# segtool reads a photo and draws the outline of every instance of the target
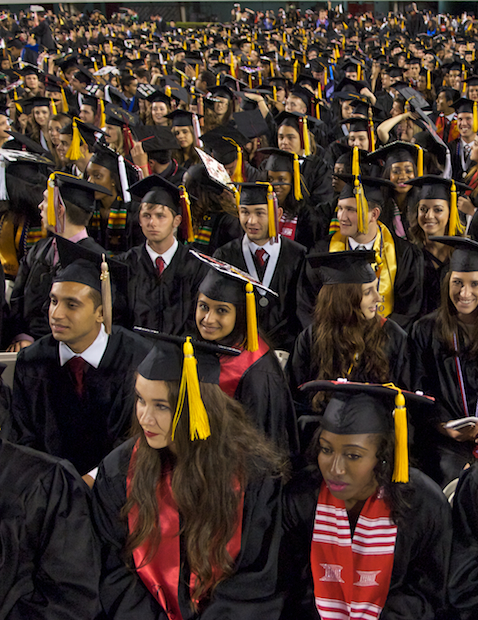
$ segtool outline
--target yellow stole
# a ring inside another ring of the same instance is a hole
[[[379,279],[379,292],[382,297],[382,302],[378,308],[378,314],[383,317],[387,317],[391,315],[393,311],[394,301],[394,285],[397,269],[395,246],[393,238],[387,227],[378,221],[378,232],[373,247],[377,260]],[[350,250],[348,238],[337,232],[333,236],[330,242],[329,251],[334,252]]]

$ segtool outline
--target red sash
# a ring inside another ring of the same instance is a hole
[[[317,503],[311,550],[311,565],[314,583],[315,600],[318,612],[323,620],[374,620],[379,618],[389,592],[397,530],[390,517],[390,511],[383,499],[376,493],[366,501],[359,518],[352,538],[347,512],[343,501],[336,498],[331,494],[326,485],[322,483]]]
[[[269,351],[269,346],[259,337],[259,349],[253,353],[244,349],[240,355],[235,357],[231,356],[221,356],[220,361],[220,372],[219,385],[222,391],[232,398],[233,398],[239,382],[241,378],[248,368]]]
[[[296,216],[292,218],[288,218],[287,216],[283,215],[280,219],[279,224],[279,228],[278,232],[283,236],[292,240],[296,239],[295,238],[296,230],[298,218]]]
[[[178,591],[180,575],[180,545],[179,534],[180,526],[179,515],[171,488],[172,470],[167,470],[163,475],[157,489],[157,500],[159,508],[159,521],[161,529],[161,539],[157,550],[151,561],[142,567],[143,559],[148,555],[150,544],[148,540],[134,550],[133,555],[137,573],[150,592],[168,615],[169,620],[182,620],[178,597]],[[238,510],[238,520],[236,529],[226,548],[232,559],[236,560],[241,548],[243,505],[244,497],[243,493]],[[134,447],[130,461],[127,482],[127,493],[129,493],[138,441]],[[138,510],[136,506],[129,512],[128,518],[129,532],[133,531],[136,522]],[[190,589],[194,586],[196,576],[191,572]],[[214,569],[215,580],[219,579],[221,575],[220,571]]]

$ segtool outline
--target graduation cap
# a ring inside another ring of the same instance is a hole
[[[322,429],[335,434],[344,435],[389,433],[393,428],[395,435],[395,459],[392,480],[396,482],[407,483],[409,479],[407,415],[406,408],[406,402],[415,402],[421,405],[425,404],[434,405],[434,399],[429,397],[402,390],[394,385],[364,384],[342,380],[332,381],[320,380],[306,383],[299,388],[303,391],[329,391],[335,395],[328,404],[321,421]]]
[[[233,114],[233,119],[239,132],[245,136],[250,141],[267,133],[269,130],[268,126],[260,110],[256,109],[255,110],[239,112]]]
[[[62,237],[55,235],[59,258],[62,269],[54,278],[54,282],[76,282],[89,286],[101,293],[103,309],[104,322],[106,333],[111,334],[112,329],[112,304],[113,298],[112,281],[118,291],[125,295],[127,290],[128,276],[128,268],[126,264],[107,257],[103,254],[92,251],[77,243],[72,242]]]
[[[72,135],[72,142],[66,154],[66,158],[72,161],[75,161],[81,158],[82,154],[80,149],[83,144],[88,144],[88,150],[90,150],[96,142],[96,133],[104,133],[100,128],[88,123],[82,122],[80,118],[74,117],[71,123],[68,124],[61,128],[60,133],[61,135]]]
[[[179,149],[179,144],[169,128],[170,127],[156,126],[144,126],[138,125],[132,129],[135,139],[142,143],[143,149],[148,155],[153,156],[154,153]]]
[[[385,145],[367,156],[367,162],[383,164],[385,168],[394,163],[403,162],[411,162],[415,164],[417,168],[417,173],[420,178],[423,174],[423,156],[424,150],[420,145],[398,140]]]
[[[450,246],[454,248],[454,251],[450,259],[450,266],[449,271],[462,272],[471,272],[478,271],[478,242],[469,238],[453,236],[433,236],[429,239],[434,242],[442,243]]]
[[[171,96],[166,95],[165,93],[160,90],[156,90],[148,95],[144,98],[150,103],[161,102],[170,108],[171,108]]]
[[[211,299],[228,303],[246,308],[247,343],[245,348],[249,351],[259,350],[256,305],[254,293],[255,286],[276,296],[278,295],[266,287],[261,283],[254,279],[247,273],[225,262],[190,249],[190,253],[200,260],[208,264],[211,268],[206,276],[199,286],[199,292]]]
[[[139,123],[139,119],[136,115],[129,112],[116,105],[108,103],[106,107],[106,124],[122,127],[129,126],[133,127]]]
[[[223,165],[227,165],[231,164],[237,160],[236,168],[232,177],[233,182],[241,183],[244,176],[242,150],[249,140],[234,127],[228,125],[218,127],[202,135],[201,138],[205,146],[212,152],[212,156]]]
[[[90,84],[90,83],[95,81],[94,77],[90,71],[87,68],[80,64],[78,64],[78,69],[75,73],[73,77],[76,79],[81,83],[86,84]]]
[[[464,228],[460,221],[457,205],[457,189],[464,191],[472,189],[464,183],[457,182],[452,179],[447,179],[433,175],[426,175],[421,177],[409,180],[405,184],[420,188],[419,200],[434,199],[446,200],[449,204],[450,213],[448,227],[451,236],[464,233]]]
[[[235,98],[234,93],[226,84],[221,84],[223,85],[218,85],[208,88],[208,92],[214,97],[214,96],[226,98],[232,101]]]
[[[130,189],[131,194],[136,197],[143,203],[158,205],[162,205],[171,209],[173,213],[177,214],[182,216],[181,226],[183,237],[189,241],[194,241],[189,195],[185,187],[182,185],[178,187],[157,174],[153,174],[133,184]]]
[[[473,115],[473,131],[476,133],[478,130],[478,102],[462,97],[450,105],[454,108],[457,115],[461,113],[469,113]]]
[[[48,225],[56,228],[59,233],[63,233],[63,223],[57,220],[57,211],[59,203],[68,202],[78,207],[88,213],[92,213],[95,208],[95,191],[107,195],[112,195],[110,191],[105,187],[87,182],[87,181],[66,173],[60,172],[53,172],[50,176],[47,183],[48,197],[47,217]]]
[[[245,206],[263,204],[267,205],[268,215],[268,235],[273,244],[278,241],[278,203],[273,184],[267,182],[257,181],[253,183],[239,183],[240,190],[239,205]]]
[[[307,259],[311,267],[318,270],[322,283],[330,285],[335,284],[366,284],[376,280],[377,274],[372,265],[376,260],[376,256],[374,250],[352,250],[354,251],[331,252],[315,253],[307,255]]]
[[[172,127],[179,126],[187,126],[194,127],[194,116],[197,116],[193,113],[182,109],[177,109],[164,116],[169,119],[170,119],[172,123]]]
[[[29,75],[36,75],[38,78],[40,75],[40,70],[36,67],[32,65],[28,64],[27,63],[21,71],[22,76],[25,77]]]
[[[37,142],[33,140],[26,135],[14,131],[8,130],[7,133],[11,135],[13,139],[4,144],[4,148],[14,150],[25,151],[29,153],[40,155],[50,159],[53,161],[53,157],[51,153],[45,149]]]
[[[43,97],[37,96],[35,97],[30,97],[28,101],[32,109],[36,107],[48,107],[49,109],[50,103],[50,99],[46,97]]]

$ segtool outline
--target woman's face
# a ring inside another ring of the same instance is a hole
[[[390,181],[394,183],[396,192],[402,194],[406,194],[412,189],[412,185],[406,185],[407,182],[415,177],[414,167],[412,162],[396,162],[391,165],[390,172]]]
[[[121,129],[119,126],[107,124],[105,126],[106,133],[105,134],[105,140],[108,145],[119,146],[122,140]]]
[[[213,341],[219,341],[230,335],[234,329],[236,321],[236,309],[234,305],[230,303],[213,300],[200,293],[198,299],[196,310],[196,325],[203,339]]]
[[[136,399],[136,412],[137,418],[143,430],[146,440],[151,448],[158,449],[164,448],[172,444],[171,434],[171,430],[173,414],[169,401],[169,390],[166,382],[155,380],[149,380],[138,374],[135,385]]]
[[[376,279],[370,283],[362,284],[362,298],[360,308],[365,318],[369,320],[375,317],[377,311],[378,305],[382,300],[382,298],[378,291],[378,279]]]
[[[48,129],[50,137],[52,143],[55,147],[59,145],[60,139],[60,129],[62,128],[62,124],[58,121],[50,120],[48,125]]]
[[[192,146],[194,141],[192,131],[189,126],[176,126],[172,128],[172,132],[175,136],[177,140],[180,145],[181,149],[186,149]]]
[[[50,110],[48,106],[39,106],[33,108],[33,115],[35,120],[40,127],[45,128],[47,127],[50,116]]]
[[[452,272],[449,284],[449,296],[458,313],[458,318],[467,323],[474,323],[478,315],[478,272]]]
[[[418,224],[427,236],[444,236],[450,214],[448,201],[443,199],[423,199],[419,201],[418,210]]]
[[[292,153],[296,153],[298,156],[302,156],[304,150],[301,148],[301,144],[299,132],[294,128],[286,125],[282,125],[278,131],[278,148]]]
[[[427,89],[427,81],[426,76],[422,75],[419,75],[417,82],[417,88],[419,92],[425,92]]]
[[[353,106],[351,105],[349,101],[342,101],[341,104],[341,110],[342,118],[343,120],[351,118],[353,116],[354,110]]]
[[[115,186],[111,174],[110,170],[102,166],[95,163],[90,162],[87,167],[87,177],[89,182],[99,185],[106,188],[114,194]],[[95,200],[100,200],[98,199],[104,198],[105,194],[100,192],[95,192]]]
[[[164,102],[158,101],[152,103],[151,109],[151,113],[154,123],[158,125],[162,125],[167,124],[167,119],[164,118],[165,115],[169,113],[167,105]]]
[[[377,445],[378,435],[366,434],[340,435],[324,430],[321,434],[318,461],[319,467],[326,484],[333,496],[344,501],[346,509],[350,510],[359,501],[367,500],[376,490],[377,486],[374,470],[377,463]]]
[[[390,114],[391,117],[395,117],[403,113],[403,109],[401,103],[395,100],[392,105],[392,106]]]
[[[279,206],[283,206],[285,201],[291,190],[292,186],[292,174],[287,171],[267,171],[267,178],[268,182],[272,184],[276,193]]]
[[[220,116],[225,115],[228,109],[230,100],[229,99],[225,97],[216,96],[213,98],[218,100],[214,102],[214,112],[218,115]]]

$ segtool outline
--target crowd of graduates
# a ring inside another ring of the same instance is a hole
[[[473,17],[421,13],[413,3],[401,14],[355,16],[325,7],[258,12],[235,5],[229,22],[182,28],[156,14],[142,24],[133,10],[122,10],[110,18],[32,7],[30,12],[0,14],[0,259],[1,351],[16,356],[13,385],[0,385],[0,619],[182,620],[472,619],[478,614],[478,63],[475,59],[478,26]]]

